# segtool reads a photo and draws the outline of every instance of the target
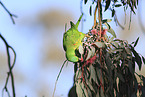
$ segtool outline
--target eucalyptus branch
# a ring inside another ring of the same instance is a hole
[[[101,13],[100,6],[101,8],[100,4],[101,2],[102,1],[98,0],[98,15],[100,28],[100,33],[99,34],[100,36],[99,37],[101,38],[101,29],[102,25],[101,21],[102,19],[100,13]]]
[[[6,46],[6,50],[8,59],[8,66],[9,70],[6,80],[5,85],[2,91],[2,97],[3,97],[4,89],[6,91],[9,97],[10,97],[10,94],[7,87],[9,80],[10,76],[11,77],[11,81],[12,89],[13,97],[17,97],[15,95],[15,90],[14,79],[12,70],[14,66],[16,59],[16,54],[14,50],[7,42],[4,37],[0,34],[0,38],[2,39]],[[12,64],[11,65],[11,60],[9,48],[10,49],[13,51],[14,55],[14,59]]]
[[[94,15],[94,21],[93,30],[95,28],[96,24],[96,16],[97,10],[97,6],[96,4]]]
[[[6,8],[4,4],[0,1],[1,6],[2,6],[9,15],[14,25],[15,23],[14,18],[13,17],[17,18],[17,16],[13,14]]]

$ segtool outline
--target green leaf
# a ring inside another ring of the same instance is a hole
[[[114,38],[114,36],[110,38],[109,41],[110,42],[112,42]]]
[[[137,6],[138,4],[138,0],[137,1]]]
[[[135,95],[137,93],[138,85],[138,84],[135,74],[134,76],[134,81],[135,91]]]
[[[108,23],[104,23],[107,27],[108,28],[108,32],[114,36],[116,39],[116,35],[114,31]]]
[[[89,97],[88,92],[86,88],[83,88],[84,96],[82,97]],[[83,84],[84,84],[84,83],[83,82]],[[81,96],[80,95],[80,97],[81,97]]]
[[[115,14],[115,10],[113,8],[112,12],[112,16],[113,18]]]
[[[92,15],[92,6],[91,4],[89,12],[91,17]]]
[[[94,56],[95,52],[95,48],[91,46],[91,48],[90,46],[91,50],[89,49],[88,48],[88,52],[86,60],[87,60],[92,57]]]
[[[145,87],[145,77],[143,75],[142,78],[143,84]]]
[[[139,36],[135,42],[134,47],[137,45],[139,38]]]
[[[81,70],[77,70],[75,74],[75,79],[77,84],[78,77],[79,78],[80,77],[82,73]],[[75,65],[77,65],[76,63]]]
[[[90,72],[91,74],[90,79],[94,79],[92,80],[95,81],[98,86],[98,82],[96,78],[96,74],[95,67],[92,66],[94,65],[90,65]]]
[[[115,7],[119,7],[123,5],[122,4],[116,4]]]
[[[123,82],[125,82],[125,81],[121,73],[117,73],[117,77]]]
[[[111,20],[113,19],[104,19],[103,21],[102,19],[102,24],[109,22],[113,21]]]
[[[106,0],[105,12],[109,7],[111,2],[111,0]]]
[[[95,45],[99,48],[101,48],[105,47],[105,43],[103,42],[95,42],[94,45]]]
[[[132,75],[133,75],[134,71],[132,66],[132,62],[130,60],[128,63],[129,69]]]
[[[100,93],[100,97],[105,97],[102,87],[101,86]]]
[[[74,68],[74,72],[76,75],[77,69],[77,63],[75,63]]]
[[[84,0],[84,4],[86,4],[88,0]]]
[[[134,49],[133,46],[131,49],[135,57],[135,61],[136,61],[139,67],[139,70],[141,70],[142,64],[141,58],[138,54]]]
[[[142,55],[142,59],[145,65],[145,59]]]
[[[119,44],[117,42],[113,41],[110,43],[116,48],[120,47],[119,46]],[[110,41],[110,40],[109,39],[109,41]]]
[[[83,97],[83,96],[82,83],[81,84],[80,79],[76,84],[76,90],[78,97]]]
[[[84,50],[82,45],[80,45],[79,48],[79,53],[82,54],[84,53]]]
[[[145,86],[141,86],[142,96],[140,97],[145,97]]]
[[[134,6],[130,4],[132,3],[129,3],[129,5],[131,9],[131,10],[135,15],[134,7],[133,9]]]

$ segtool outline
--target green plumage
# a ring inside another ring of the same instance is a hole
[[[79,19],[76,24],[76,25],[72,22],[70,20],[71,28],[69,30],[64,33],[63,38],[63,47],[66,52],[66,57],[68,61],[74,62],[78,62],[79,58],[76,56],[75,51],[77,48],[78,50],[78,47],[83,43],[81,42],[82,40],[85,36],[85,34],[81,32],[78,31],[78,26],[80,22],[83,15],[81,15]]]

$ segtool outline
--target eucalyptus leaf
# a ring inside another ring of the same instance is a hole
[[[111,0],[106,0],[105,12],[109,7],[111,2]]]
[[[88,0],[84,0],[84,4],[86,4]]]
[[[76,92],[78,96],[79,97],[83,97],[83,93],[82,86],[80,80],[79,80],[77,84],[76,82]]]
[[[142,95],[141,97],[145,97],[145,86],[143,86],[141,87]]]
[[[105,97],[102,87],[101,86],[100,93],[100,97]]]
[[[116,39],[116,35],[114,31],[108,23],[104,23],[107,27],[108,28],[108,32],[114,36]]]
[[[139,38],[139,36],[135,42],[134,47],[137,45]]]
[[[130,97],[136,97],[138,96],[134,93],[130,95],[132,96]]]
[[[144,63],[145,66],[145,59],[142,55],[142,59]]]
[[[122,4],[116,4],[115,7],[119,7],[123,5]]]
[[[138,84],[135,74],[134,76],[134,81],[135,91],[135,95],[137,93],[138,85]]]
[[[91,46],[91,48],[90,46],[91,50],[89,49],[88,48],[88,52],[86,60],[87,60],[92,57],[94,56],[95,52],[95,48]]]
[[[117,77],[123,82],[125,82],[125,81],[121,73],[117,73]]]
[[[83,88],[84,94],[84,96],[82,97],[86,96],[84,97],[90,97],[88,94],[87,88]],[[83,82],[83,84],[84,84],[84,83]]]
[[[143,75],[142,78],[143,84],[145,87],[145,77]]]
[[[135,51],[133,47],[131,49],[135,57],[135,61],[136,61],[139,67],[139,70],[141,70],[142,64],[141,58],[137,52]]]
[[[82,73],[82,71],[80,69],[76,71],[75,76],[75,80],[77,83],[77,81],[81,75]]]
[[[94,87],[91,82],[92,81],[87,80],[90,82],[87,82],[87,86],[88,86],[90,90],[87,91],[89,92],[88,95],[91,95],[90,91],[91,93],[91,91],[95,92]]]
[[[93,79],[96,83],[98,86],[98,82],[96,78],[96,72],[94,67],[92,66],[94,65],[90,65],[90,72],[91,74],[90,79]]]
[[[129,3],[129,5],[131,9],[131,11],[135,14],[134,8],[132,7],[135,7],[130,4],[132,3]]]
[[[110,42],[112,42],[115,37],[114,36],[110,38],[109,41]]]
[[[105,47],[105,43],[103,42],[96,42],[93,44],[100,48],[104,48]]]
[[[91,17],[92,15],[92,6],[91,4],[89,12]]]
[[[85,52],[84,51],[82,44],[79,46],[79,52],[81,55]]]
[[[115,14],[115,10],[113,8],[112,12],[112,16],[113,18]]]
[[[133,75],[134,71],[132,70],[134,70],[132,66],[132,62],[130,60],[128,63],[129,69],[131,74]]]
[[[112,46],[116,46],[114,47],[117,48],[119,47],[119,44],[117,42],[113,41],[110,43],[114,45]]]
[[[102,24],[107,23],[112,21],[112,19],[104,19],[103,21],[102,19]]]

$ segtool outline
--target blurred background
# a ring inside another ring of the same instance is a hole
[[[24,1],[18,0],[2,0],[3,3],[11,13],[15,14],[19,17],[14,19],[16,23],[14,26],[9,16],[2,6],[0,6],[0,32],[11,46],[15,49],[17,56],[16,62],[15,66],[13,70],[15,81],[16,96],[19,97],[44,97],[42,96],[48,97],[52,97],[54,87],[56,78],[63,63],[65,59],[65,53],[63,49],[62,41],[63,37],[63,34],[65,30],[65,23],[67,23],[67,30],[70,26],[69,21],[73,21],[75,23],[78,19],[81,14],[80,5],[82,0],[22,0]],[[134,41],[139,37],[140,37],[138,44],[136,47],[137,52],[138,52],[145,57],[145,50],[144,52],[145,44],[145,13],[143,10],[145,6],[142,5],[145,4],[145,1],[141,0],[139,3],[138,9],[136,11],[136,15],[132,14],[132,18],[130,30],[129,31],[130,11],[127,11],[126,20],[125,22],[125,16],[123,8],[117,9],[117,14],[120,24],[126,28],[124,30],[115,24],[114,19],[110,24],[116,33],[118,38],[126,40],[130,43]],[[69,90],[73,84],[73,76],[74,72],[72,63],[68,63],[68,65],[64,66],[57,84],[56,90],[55,97],[67,97]],[[0,95],[2,95],[2,90],[4,86],[8,70],[7,64],[7,60],[6,49],[4,43],[0,38]],[[86,34],[91,27],[92,27],[93,23],[93,16],[89,15],[89,1],[87,5],[82,4],[82,9],[85,14],[83,17],[84,21],[82,30],[82,25],[79,26],[79,30]],[[104,14],[104,18],[111,18],[111,14],[109,10]],[[10,94],[11,92],[11,84],[9,84]],[[4,97],[7,97],[6,92]],[[13,54],[10,55],[13,56]]]

